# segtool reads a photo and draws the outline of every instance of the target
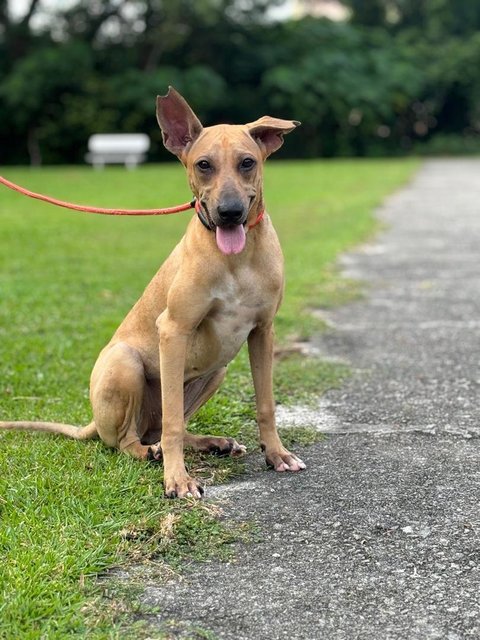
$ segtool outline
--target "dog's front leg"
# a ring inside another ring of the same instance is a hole
[[[271,466],[277,471],[298,471],[307,467],[297,456],[288,451],[282,444],[275,423],[275,406],[273,392],[273,339],[274,335],[272,323],[267,326],[258,326],[249,334],[248,341],[249,355],[256,398],[257,420],[260,433],[260,442],[265,454],[267,464]]]
[[[192,496],[196,498],[201,498],[203,491],[202,487],[187,474],[184,461],[184,373],[188,333],[183,330],[170,318],[167,310],[158,317],[157,324],[159,336],[161,391],[162,395],[162,430],[161,443],[164,465],[164,482],[166,496],[172,498],[180,498]]]

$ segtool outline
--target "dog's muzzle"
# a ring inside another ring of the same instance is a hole
[[[241,204],[232,203],[232,204],[219,205],[217,208],[218,221],[217,226],[229,226],[233,225],[244,224],[246,221],[248,213]]]

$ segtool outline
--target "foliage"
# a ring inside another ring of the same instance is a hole
[[[279,111],[294,113],[303,122],[308,141],[307,155],[361,155],[384,152],[395,146],[408,129],[408,109],[421,89],[422,75],[410,62],[405,51],[398,47],[384,32],[354,28],[348,24],[338,24],[315,20],[305,20],[288,25],[297,62],[294,68],[287,62],[272,68],[264,74],[265,91],[271,95],[273,106]]]
[[[293,143],[280,153],[297,157],[397,154],[439,147],[445,135],[457,135],[459,148],[477,146],[480,135],[480,0],[345,0],[351,11],[350,21],[338,22],[312,18],[275,22],[268,11],[283,0],[110,0],[106,2],[77,1],[68,9],[51,9],[48,15],[38,0],[30,0],[30,8],[22,19],[12,17],[13,0],[0,0],[0,163],[82,162],[88,138],[93,132],[124,131],[146,131],[153,140],[151,159],[167,159],[154,116],[154,98],[171,84],[184,93],[205,123],[250,121],[265,113],[304,121]]]

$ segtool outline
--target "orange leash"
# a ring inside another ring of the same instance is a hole
[[[195,199],[189,202],[184,204],[171,207],[156,209],[115,209],[94,207],[75,204],[60,200],[28,190],[0,176],[0,183],[11,189],[29,197],[36,199],[58,206],[78,211],[107,215],[143,215],[141,216],[166,215],[181,212],[195,207]]]

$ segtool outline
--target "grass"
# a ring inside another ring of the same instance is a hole
[[[77,443],[60,437],[21,433],[0,434],[0,549],[3,565],[0,575],[0,638],[32,639],[86,636],[93,639],[122,637],[122,610],[98,595],[98,573],[132,558],[160,557],[177,566],[187,559],[203,559],[211,553],[227,555],[236,535],[208,503],[170,502],[162,499],[162,468],[135,462],[95,442]],[[98,353],[184,231],[189,213],[163,218],[109,218],[69,212],[29,200],[0,187],[0,419],[40,419],[84,424],[89,421],[88,384],[90,370]],[[318,325],[304,309],[338,303],[353,292],[338,276],[333,265],[338,253],[367,237],[374,228],[372,211],[387,194],[406,181],[416,166],[414,161],[281,162],[268,165],[266,176],[266,199],[285,251],[287,278],[286,297],[277,322],[278,341],[285,342],[289,337],[308,338]],[[186,201],[190,194],[180,165],[147,166],[130,173],[116,167],[99,173],[86,168],[12,169],[1,172],[7,177],[32,189],[74,201],[106,206],[155,207]],[[225,385],[191,423],[196,432],[227,434],[241,438],[251,450],[256,447],[252,388],[244,351],[232,366]],[[343,372],[328,364],[287,357],[276,369],[277,396],[283,402],[299,400],[337,384]],[[213,483],[242,472],[239,462],[190,455],[189,468]],[[284,434],[289,443],[310,443],[312,433],[302,429]]]

